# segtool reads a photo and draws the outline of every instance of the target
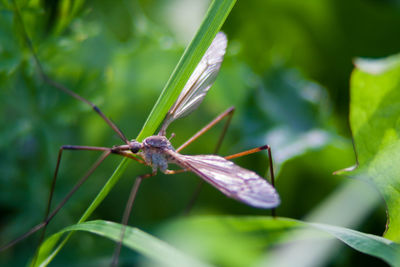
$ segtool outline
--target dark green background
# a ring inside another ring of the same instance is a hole
[[[169,131],[177,134],[172,143],[177,146],[225,109],[233,105],[237,109],[220,154],[226,155],[269,143],[272,147],[279,174],[277,185],[283,204],[277,209],[277,215],[301,219],[308,215],[349,178],[330,175],[333,171],[353,165],[355,161],[348,124],[349,82],[354,57],[384,57],[400,51],[400,10],[398,1],[345,1],[341,0],[309,1],[280,1],[238,1],[223,28],[229,39],[228,49],[218,80],[199,109],[188,117],[172,124]],[[183,25],[187,15],[178,2],[148,1],[76,1],[76,11],[66,8],[67,1],[17,1],[39,57],[46,72],[54,79],[95,103],[114,121],[129,138],[134,138],[138,133],[191,36],[179,40],[179,29],[172,28],[171,17],[180,17]],[[109,146],[122,143],[104,122],[85,105],[43,83],[15,20],[10,2],[4,0],[0,10],[0,213],[0,240],[3,244],[28,230],[42,219],[59,147],[63,144]],[[167,223],[182,214],[199,180],[193,173],[171,176],[159,175],[143,183],[136,202],[130,224],[155,234]],[[80,215],[118,164],[120,158],[113,156],[102,165],[50,224],[49,233],[76,222]],[[111,257],[114,245],[111,241],[81,233],[75,236],[55,260],[54,265],[104,263]],[[191,214],[216,214],[245,215],[270,214],[228,199],[210,186],[205,186]],[[119,222],[134,176],[148,172],[148,168],[132,163],[124,178],[92,217]],[[55,203],[60,202],[67,192],[96,158],[96,152],[67,152],[63,160],[55,195]],[[35,235],[0,256],[0,262],[16,266],[24,264],[32,255],[39,236]],[[333,253],[327,266],[350,266],[383,263],[378,260],[355,252],[347,247]],[[356,229],[378,235],[383,233],[385,221],[384,203],[381,203]],[[221,127],[217,128],[183,151],[189,154],[212,153]],[[260,153],[235,161],[242,166],[264,175],[267,168],[266,153]],[[323,140],[310,138],[309,143],[298,140],[314,130]],[[139,256],[126,250],[122,259],[134,260]],[[198,13],[200,19],[205,11],[199,8]]]

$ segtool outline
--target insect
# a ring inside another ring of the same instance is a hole
[[[115,124],[106,117],[95,105],[66,88],[50,80],[53,85],[81,101],[91,105],[96,112],[104,119],[126,144],[110,147],[80,146],[61,146],[54,175],[52,188],[44,221],[27,233],[0,249],[0,251],[9,247],[42,228],[42,239],[47,225],[56,214],[74,193],[88,178],[99,165],[111,154],[117,154],[134,160],[151,167],[153,172],[137,177],[131,191],[122,220],[122,225],[127,225],[134,200],[143,179],[155,176],[158,170],[166,174],[172,174],[185,171],[191,171],[213,186],[227,196],[257,208],[273,208],[279,205],[280,201],[278,193],[266,180],[254,172],[243,168],[233,163],[229,159],[267,149],[269,153],[271,175],[273,176],[271,153],[269,146],[265,146],[226,157],[214,155],[184,155],[179,153],[183,148],[226,116],[232,113],[232,109],[227,110],[178,149],[174,149],[166,135],[167,127],[174,121],[189,114],[198,107],[214,82],[221,66],[227,45],[227,39],[225,34],[220,31],[216,36],[186,84],[178,98],[167,114],[158,134],[148,137],[141,142],[134,140],[128,140]],[[103,151],[102,155],[75,186],[60,204],[50,213],[51,197],[60,165],[63,150],[80,150]],[[121,247],[120,241],[114,254],[112,265],[116,266],[118,262],[118,257]],[[169,170],[167,165],[171,163],[180,166],[182,170]],[[121,241],[124,235],[124,230],[121,230]],[[36,58],[39,67],[41,66]]]

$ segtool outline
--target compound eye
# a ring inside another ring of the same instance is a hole
[[[140,142],[134,141],[130,143],[130,148],[131,152],[135,154],[138,153],[141,148],[141,144],[139,143]]]
[[[134,147],[136,148],[131,148],[131,152],[135,154],[139,152],[140,148],[138,148]]]

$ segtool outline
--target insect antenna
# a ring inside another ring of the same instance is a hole
[[[25,24],[24,23],[18,7],[15,0],[12,1],[14,8],[14,13],[16,14],[17,20],[20,24],[22,33],[25,41],[30,51],[33,56],[35,63],[37,66],[40,76],[43,81],[49,85],[58,89],[80,101],[87,104],[111,127],[126,144],[129,144],[129,140],[125,136],[121,130],[108,118],[104,114],[95,104],[77,94],[62,84],[59,83],[50,78],[45,72],[37,55],[36,51],[30,38],[25,28]]]
[[[102,162],[111,154],[111,150],[107,148],[103,148],[99,147],[98,149],[94,147],[96,149],[87,149],[90,150],[95,150],[104,151],[103,155],[99,157],[99,158],[92,166],[82,178],[77,182],[73,188],[56,208],[50,213],[50,209],[52,197],[57,176],[59,167],[61,160],[62,151],[69,148],[61,148],[59,154],[52,184],[51,190],[48,201],[44,220],[39,224],[35,226],[30,230],[16,239],[1,247],[0,248],[0,252],[1,252],[11,247],[34,233],[42,229],[41,240],[42,242],[44,236],[46,227],[52,219],[65,204],[70,198],[89,177]],[[71,149],[77,150],[79,147],[74,147]],[[41,242],[38,243],[41,244]]]

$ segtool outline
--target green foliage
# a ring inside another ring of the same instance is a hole
[[[140,140],[154,133],[212,39],[222,26],[229,39],[227,54],[217,81],[197,112],[171,125],[170,130],[177,134],[171,141],[176,147],[230,105],[236,106],[235,116],[221,150],[223,156],[266,144],[271,145],[278,176],[277,188],[283,201],[276,214],[294,219],[265,217],[265,211],[252,208],[227,198],[209,186],[204,187],[188,219],[179,218],[197,185],[198,177],[188,173],[165,177],[161,174],[144,182],[135,203],[125,244],[129,248],[122,251],[121,262],[138,265],[171,263],[171,254],[185,266],[206,263],[221,266],[247,266],[251,264],[268,264],[279,267],[289,260],[297,266],[376,266],[385,262],[397,267],[399,241],[398,124],[400,96],[398,55],[378,60],[356,60],[356,71],[351,75],[353,57],[385,57],[399,52],[400,42],[398,6],[391,2],[365,1],[241,1],[232,9],[235,1],[213,1],[207,13],[200,1],[191,1],[190,7],[175,1],[21,1],[16,2],[43,69],[51,77],[97,105],[128,137]],[[58,149],[63,144],[111,146],[120,144],[114,133],[90,108],[43,82],[21,31],[13,1],[1,1],[0,9],[0,113],[5,115],[0,122],[0,245],[22,234],[42,220]],[[104,220],[119,222],[134,178],[150,170],[124,159],[116,170],[120,157],[109,157],[49,224],[46,241],[41,246],[37,265],[94,265],[109,263],[114,247],[121,225]],[[62,160],[53,207],[60,202],[98,155],[91,152],[66,152]],[[380,237],[385,227],[385,205],[376,193],[358,180],[351,183],[343,176],[332,176],[331,172],[356,163],[348,123],[349,83],[351,74],[350,122],[360,168],[348,174],[377,187],[386,202],[390,221],[384,238]],[[38,239],[37,234],[0,254],[0,265],[20,266],[32,259]],[[192,144],[185,152],[189,154],[212,153],[221,129],[221,125]],[[262,174],[267,173],[266,154],[259,153],[234,161],[239,165]],[[191,42],[183,53],[182,36]],[[351,247],[339,246],[331,240],[339,240]],[[94,232],[102,237],[95,237],[84,232]],[[183,26],[193,26],[189,32]]]
[[[313,223],[309,223],[286,218],[274,218],[261,216],[255,217],[222,217],[203,216],[178,220],[166,225],[163,230],[164,238],[177,247],[188,253],[213,261],[213,263],[219,266],[253,266],[262,259],[266,265],[272,264],[268,261],[268,255],[264,258],[266,248],[271,251],[278,249],[275,245],[281,245],[288,241],[282,238],[282,233],[291,233],[294,235],[296,231],[303,230],[308,230],[306,239],[316,242],[334,237],[356,250],[382,259],[393,266],[399,266],[400,254],[400,245],[382,237],[371,235],[345,228],[325,224]],[[226,257],[227,252],[224,250],[228,250],[232,257]],[[329,236],[322,234],[327,232]],[[200,250],[198,244],[202,244]]]
[[[400,126],[399,122],[400,112],[400,56],[393,56],[385,59],[374,60],[360,59],[356,61],[356,68],[352,76],[351,85],[351,104],[350,121],[354,139],[355,146],[358,157],[359,169],[356,170],[354,175],[361,179],[365,179],[375,185],[385,200],[388,212],[388,221],[386,237],[397,242],[400,242],[400,213],[399,209],[400,203],[400,171],[398,167],[400,163]]]
[[[162,121],[169,109],[173,104],[199,61],[209,46],[213,38],[218,32],[235,2],[236,1],[215,1],[211,6],[198,32],[191,43],[185,51],[182,57],[153,108],[150,114],[136,140],[142,141],[145,137],[152,135]],[[108,181],[82,216],[78,223],[84,222],[100,204],[112,189],[125,170],[129,161],[129,158],[124,158]],[[57,247],[53,253],[49,253],[56,242],[52,241],[41,246],[39,255],[35,265],[41,266],[44,261],[46,266],[56,255],[66,243],[72,234],[72,231]],[[53,239],[58,239],[60,235],[57,233]]]
[[[323,224],[304,222],[286,218],[275,218],[259,216],[255,217],[221,217],[203,216],[177,220],[165,226],[163,230],[165,239],[170,243],[181,249],[181,251],[174,248],[163,241],[152,236],[136,228],[128,227],[123,241],[124,245],[142,254],[148,258],[157,261],[157,265],[168,266],[209,266],[194,259],[188,255],[193,255],[219,266],[243,266],[254,265],[264,253],[265,246],[273,249],[272,245],[283,243],[282,233],[294,232],[300,229],[308,231],[308,239],[317,241],[329,238],[321,233],[326,233],[333,237],[338,239],[354,249],[366,254],[380,258],[392,266],[400,266],[400,245],[389,240],[378,236],[367,234],[346,228]],[[118,241],[120,237],[121,225],[111,222],[98,220],[87,222],[67,227],[51,237],[46,241],[52,243],[63,233],[71,231],[85,231]],[[225,257],[229,253],[232,257]],[[268,257],[264,261],[268,262]]]
[[[136,228],[128,227],[127,226],[123,243],[123,244],[131,249],[135,250],[151,259],[156,261],[160,264],[167,266],[210,266],[195,259],[194,259],[174,248],[168,244]],[[116,223],[98,220],[99,221],[92,221],[70,226],[62,230],[58,234],[71,231],[86,231],[114,240],[115,242],[120,241],[121,225]]]

